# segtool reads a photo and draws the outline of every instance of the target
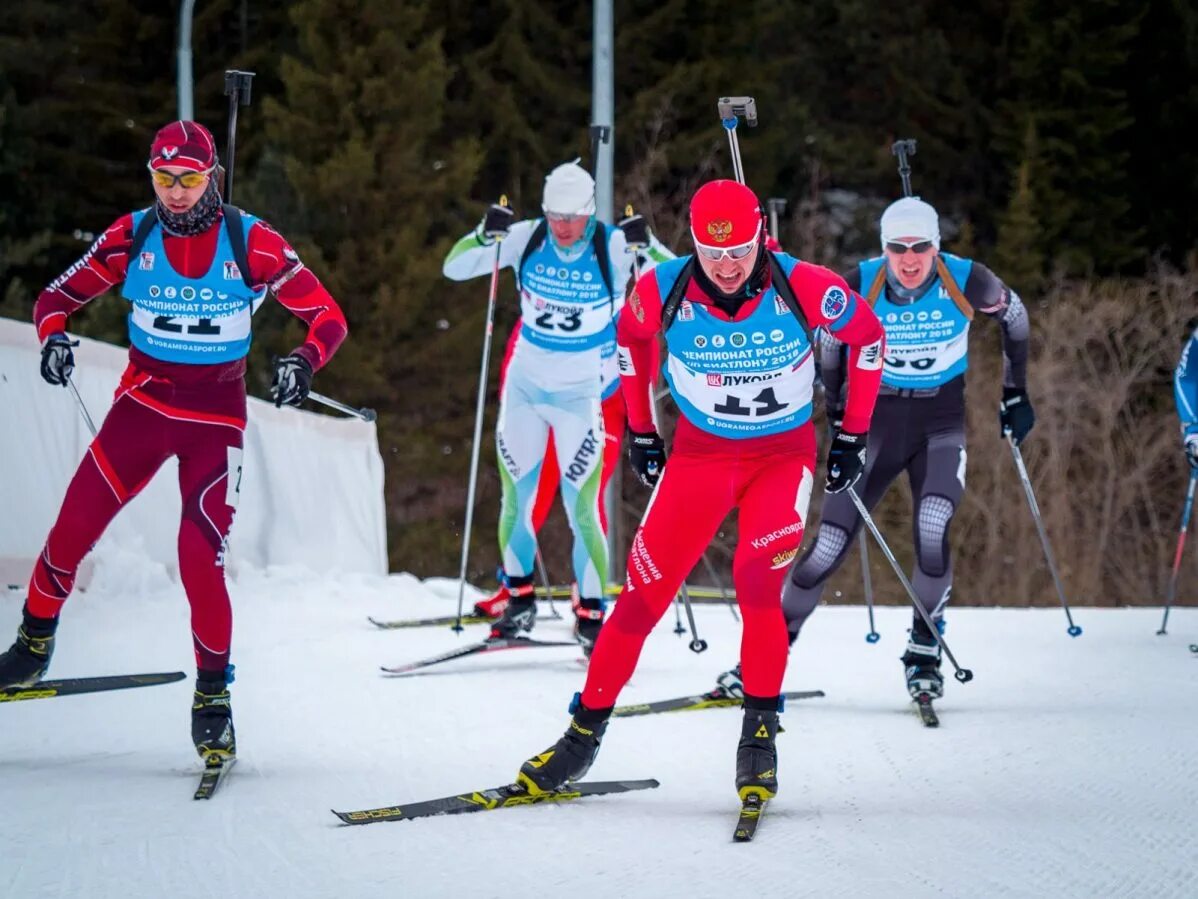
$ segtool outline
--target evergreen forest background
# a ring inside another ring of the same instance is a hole
[[[1031,395],[1040,420],[1024,449],[1071,599],[1083,605],[1161,601],[1186,480],[1169,383],[1198,288],[1198,146],[1187,137],[1198,114],[1198,7],[1180,0],[1089,0],[1085,3],[816,0],[731,5],[703,0],[616,0],[616,207],[632,202],[675,251],[688,252],[685,205],[696,185],[731,171],[714,101],[723,94],[752,94],[759,103],[761,127],[740,132],[746,172],[758,195],[789,200],[778,236],[791,253],[840,270],[877,251],[876,217],[901,191],[890,143],[915,137],[913,188],[941,211],[946,250],[983,260],[1024,297],[1032,316]],[[315,384],[323,393],[379,410],[379,439],[386,464],[391,568],[428,576],[457,572],[487,283],[448,283],[439,272],[445,252],[502,192],[524,218],[538,214],[543,174],[558,162],[589,154],[591,5],[534,0],[301,0],[198,0],[193,33],[196,115],[225,143],[224,69],[255,70],[253,103],[239,117],[236,202],[276,225],[340,301],[350,321],[350,338]],[[153,199],[143,168],[153,132],[175,116],[176,8],[147,0],[23,0],[0,7],[0,314],[27,320],[38,291],[77,258],[113,219]],[[980,320],[971,342],[969,492],[954,530],[959,602],[1008,605],[1057,601],[1009,454],[997,434],[997,328]],[[491,437],[497,377],[493,371],[470,572],[487,584],[494,565],[498,490]],[[280,307],[268,303],[258,315],[249,380],[251,394],[266,396],[272,356],[292,348],[303,332]],[[109,296],[71,320],[76,332],[124,343],[124,304]],[[901,560],[911,561],[909,495],[900,485],[878,512]],[[542,541],[555,580],[568,581],[568,532],[558,510]],[[626,476],[619,537],[625,546],[647,496]],[[517,311],[510,274],[503,277],[496,341],[500,350]],[[736,531],[733,517],[709,556],[727,581]],[[839,573],[827,598],[861,599],[856,562]],[[906,602],[877,552],[873,554],[879,601]],[[1198,597],[1197,566],[1187,561],[1179,598]]]

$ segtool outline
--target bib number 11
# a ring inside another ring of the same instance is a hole
[[[773,386],[762,390],[749,401],[756,405],[752,408],[742,403],[739,397],[731,394],[727,395],[724,401],[714,406],[714,411],[724,415],[749,416],[770,416],[787,408],[787,403],[779,402],[775,395]]]

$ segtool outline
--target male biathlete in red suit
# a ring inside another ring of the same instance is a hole
[[[250,318],[270,289],[284,306],[309,326],[304,343],[275,364],[275,404],[298,405],[306,398],[313,373],[327,362],[347,335],[342,310],[284,239],[265,222],[222,202],[214,176],[218,162],[212,134],[194,121],[178,121],[165,126],[153,139],[149,166],[157,204],[119,219],[102,234],[85,255],[39,295],[33,315],[43,345],[41,371],[48,383],[66,386],[74,366],[71,342],[64,332],[70,315],[94,298],[117,286],[131,307],[128,322],[132,347],[111,409],[74,476],[32,575],[17,642],[0,657],[0,688],[33,684],[44,677],[49,664],[60,610],[71,591],[80,562],[118,512],[135,497],[169,457],[178,457],[182,512],[178,538],[180,576],[190,604],[197,677],[192,718],[193,738],[200,756],[235,754],[235,742],[228,688],[232,616],[222,559],[239,494],[243,434],[246,424],[245,357],[251,341]]]
[[[764,248],[761,206],[751,190],[731,180],[705,184],[692,198],[689,223],[697,254],[664,263],[640,279],[620,316],[617,331],[623,393],[628,407],[632,465],[641,479],[655,489],[631,547],[623,592],[593,651],[584,690],[574,698],[570,726],[557,744],[523,764],[517,781],[531,792],[551,791],[583,776],[590,767],[618,695],[635,668],[643,643],[729,512],[739,508],[739,539],[732,570],[743,621],[742,660],[745,689],[744,718],[737,756],[737,790],[770,799],[777,790],[775,740],[788,644],[780,597],[786,572],[801,543],[813,483],[816,449],[811,413],[814,368],[810,329],[825,326],[850,348],[848,394],[843,427],[830,448],[826,490],[839,493],[855,483],[864,465],[865,441],[881,377],[884,330],[868,305],[831,271]],[[666,333],[668,385],[681,412],[669,464],[653,418],[650,390],[651,347],[659,332]]]

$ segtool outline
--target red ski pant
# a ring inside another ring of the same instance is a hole
[[[57,617],[72,588],[80,562],[119,511],[137,495],[170,456],[178,457],[182,513],[177,542],[180,576],[191,607],[191,621],[197,668],[222,671],[228,663],[232,625],[231,606],[224,579],[224,546],[234,515],[240,481],[240,463],[246,414],[244,384],[240,381],[181,390],[129,369],[109,413],[71,481],[58,516],[32,574],[28,597],[29,612],[38,617]]]
[[[628,559],[625,583],[614,611],[600,633],[590,661],[582,702],[591,710],[612,707],[635,668],[646,637],[669,607],[684,579],[698,561],[728,513],[739,508],[739,535],[733,563],[733,578],[743,623],[741,650],[742,676],[746,693],[765,699],[780,694],[789,646],[781,604],[782,587],[788,569],[801,543],[815,466],[814,432],[809,424],[787,435],[786,452],[778,452],[780,441],[773,438],[737,441],[704,435],[683,419],[675,436],[674,447],[633,541]]]

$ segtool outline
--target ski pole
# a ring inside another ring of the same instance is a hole
[[[732,159],[734,178],[741,184],[745,183],[744,175],[737,133],[739,117],[743,115],[748,127],[756,127],[758,122],[755,98],[746,96],[722,97],[717,101],[717,110],[723,125],[727,132]]]
[[[78,405],[83,418],[94,439],[97,435],[97,429],[72,379],[67,375],[66,382],[70,388]]]
[[[1055,585],[1058,595],[1068,621],[1068,633],[1072,638],[1082,634],[1082,628],[1074,624],[1051,549],[1021,452],[1009,430],[1006,435],[1029,505]]]
[[[703,653],[708,647],[708,642],[698,637],[695,622],[687,588],[685,582],[680,588],[680,593],[686,612],[689,626],[692,637],[689,647],[694,653]]]
[[[912,170],[908,158],[916,154],[917,141],[913,139],[904,139],[896,141],[892,144],[891,151],[898,159],[898,170],[902,183],[904,197],[912,197],[912,192],[910,178]]]
[[[356,408],[342,403],[336,400],[310,390],[307,396],[311,400],[342,412],[366,422],[374,422],[377,417],[375,410],[368,408]]]
[[[936,641],[955,669],[954,676],[961,683],[969,682],[973,677],[973,672],[969,669],[964,669],[960,667],[935,623],[919,601],[912,586],[855,490],[849,486],[847,493],[902,584],[917,612],[922,618]]]
[[[676,635],[680,636],[685,633],[685,629],[682,624],[681,619],[681,612],[680,610],[682,598],[681,588],[676,595],[674,604],[676,623],[673,631]]]
[[[770,225],[770,233],[775,240],[780,240],[779,233],[779,216],[785,213],[788,202],[785,198],[772,197],[766,200]]]
[[[562,617],[555,607],[552,587],[542,555],[538,545],[535,551],[535,562],[537,571],[547,595],[550,609],[553,617],[560,620]]]
[[[461,621],[469,551],[480,450],[494,318],[498,289],[502,236],[497,235],[493,267],[490,283],[484,335],[484,342],[481,362],[471,458],[459,579],[459,592],[457,618],[452,628],[456,632],[461,633],[463,629]],[[500,206],[509,206],[506,195],[500,198]]]
[[[862,567],[863,587],[869,619],[869,631],[866,636],[866,642],[873,644],[879,641],[880,637],[875,628],[873,594],[867,542],[863,537],[860,541],[860,554]]]
[[[225,168],[224,201],[231,205],[233,201],[233,184],[235,156],[235,146],[238,112],[240,105],[249,105],[251,101],[251,88],[254,72],[235,70],[226,70],[225,77],[224,92],[229,99],[228,114],[228,123]]]
[[[1162,622],[1156,635],[1165,635],[1169,614],[1175,595],[1177,580],[1188,529],[1194,498],[1196,484],[1198,484],[1198,470],[1192,469],[1190,474],[1188,486],[1184,503],[1175,555],[1168,587]]]

